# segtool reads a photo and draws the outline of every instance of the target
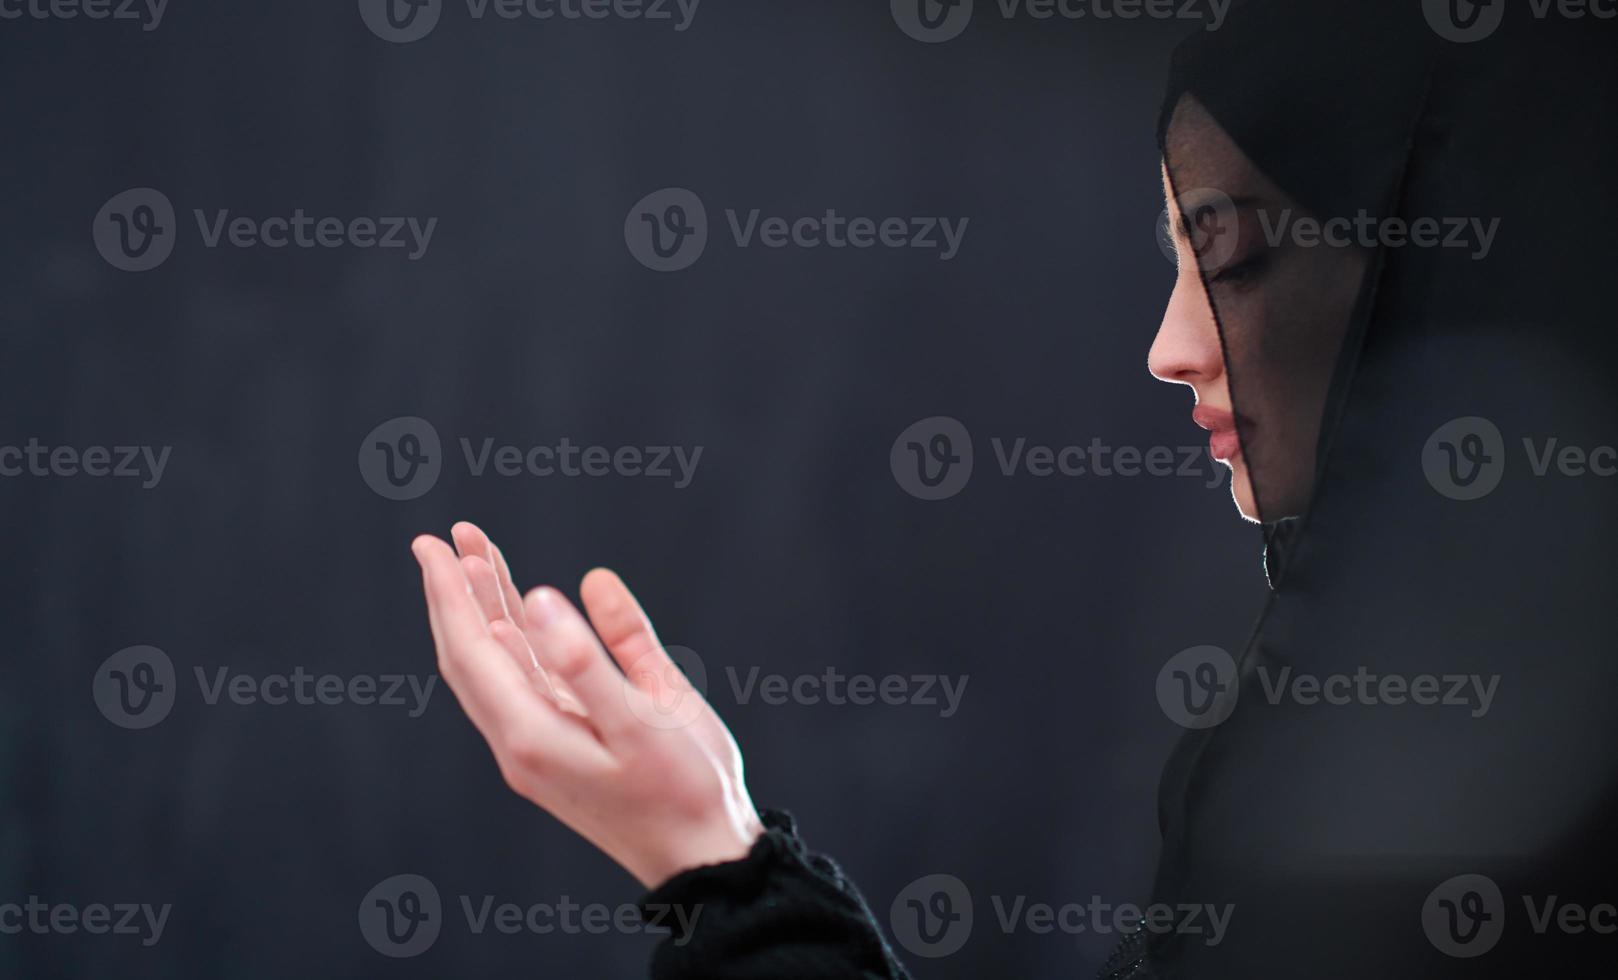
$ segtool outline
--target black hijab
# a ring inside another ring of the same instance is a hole
[[[1396,977],[1612,975],[1618,939],[1577,920],[1618,900],[1612,835],[1618,830],[1618,559],[1618,477],[1607,475],[1618,438],[1618,325],[1610,286],[1618,256],[1605,225],[1618,210],[1618,24],[1515,5],[1381,0],[1238,0],[1223,30],[1193,37],[1178,51],[1159,133],[1171,186],[1195,228],[1204,286],[1219,323],[1244,451],[1263,519],[1287,530],[1271,597],[1225,694],[1225,722],[1186,734],[1166,770],[1159,800],[1164,843],[1155,901],[1228,908],[1230,925],[1219,944],[1185,931],[1147,933],[1147,963],[1156,975],[1180,977]],[[1341,247],[1308,243],[1295,221],[1360,218]],[[1332,684],[1332,704],[1308,678]],[[1259,270],[1230,277],[1238,259]]]

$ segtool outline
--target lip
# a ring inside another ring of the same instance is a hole
[[[1209,448],[1210,454],[1216,461],[1227,462],[1239,456],[1241,452],[1240,438],[1237,431],[1237,420],[1235,415],[1228,411],[1207,406],[1197,406],[1192,413],[1193,421],[1200,427],[1210,432]]]

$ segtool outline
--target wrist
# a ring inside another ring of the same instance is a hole
[[[725,819],[681,835],[665,853],[653,859],[643,871],[635,875],[648,890],[654,890],[680,873],[698,868],[729,863],[745,859],[765,830],[763,823],[750,807],[745,813],[727,814]]]

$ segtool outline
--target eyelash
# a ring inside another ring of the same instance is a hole
[[[1226,284],[1240,286],[1251,282],[1262,269],[1265,263],[1265,255],[1261,252],[1233,264],[1208,277],[1209,284]]]

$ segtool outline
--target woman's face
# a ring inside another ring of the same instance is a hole
[[[1210,454],[1231,468],[1233,497],[1242,516],[1257,522],[1302,515],[1312,491],[1321,418],[1337,358],[1370,254],[1359,247],[1332,247],[1305,239],[1304,245],[1274,231],[1307,213],[1261,173],[1198,103],[1188,95],[1178,106],[1169,130],[1174,179],[1164,170],[1164,185],[1178,263],[1177,280],[1149,357],[1149,370],[1158,379],[1191,387],[1195,394],[1194,422],[1210,432]]]
[[[1148,369],[1158,380],[1190,386],[1195,396],[1194,422],[1210,432],[1209,454],[1232,470],[1232,495],[1240,513],[1250,520],[1260,520],[1249,471],[1242,453],[1219,330],[1207,292],[1203,286],[1193,239],[1197,237],[1181,212],[1165,171],[1163,181],[1177,260],[1177,278],[1162,322],[1148,356]]]

